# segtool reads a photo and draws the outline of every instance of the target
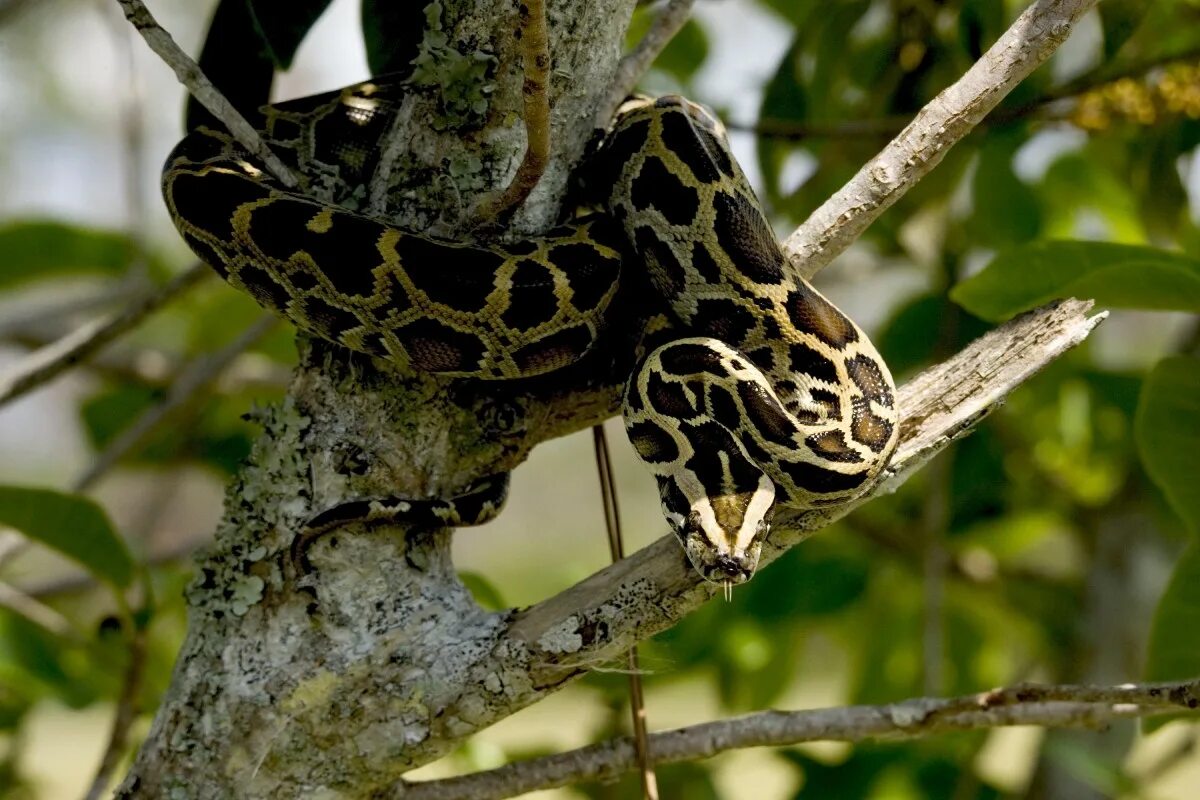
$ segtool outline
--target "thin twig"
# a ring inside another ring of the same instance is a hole
[[[632,93],[641,77],[650,67],[657,57],[688,20],[695,0],[669,0],[651,24],[649,29],[633,50],[621,60],[611,83],[606,100],[598,109],[595,119],[595,128],[606,128],[618,106]]]
[[[106,747],[96,774],[84,800],[99,800],[111,782],[113,774],[120,762],[128,745],[129,731],[138,714],[139,706],[138,696],[140,692],[145,670],[146,654],[146,633],[143,627],[135,625],[129,636],[127,652],[128,660],[112,726]],[[133,625],[133,620],[127,620],[126,624]]]
[[[84,491],[141,442],[172,414],[184,406],[206,387],[217,379],[230,363],[278,324],[278,318],[264,314],[235,340],[217,351],[197,358],[180,373],[164,399],[146,412],[110,442],[89,468],[74,484],[73,491]]]
[[[811,215],[784,243],[791,264],[806,277],[812,277],[857,239],[869,225],[939,163],[952,146],[968,134],[1019,82],[1047,59],[1068,35],[1077,19],[1094,6],[1097,0],[1036,0],[960,79],[946,89],[919,111],[911,123],[844,186]]]
[[[483,221],[501,220],[521,206],[540,180],[549,162],[550,150],[550,110],[548,86],[551,62],[544,0],[522,0],[519,4],[523,77],[523,112],[527,143],[522,161],[508,186],[484,200],[476,214],[476,219]]]
[[[85,367],[94,373],[117,380],[158,387],[168,385],[183,367],[180,354],[153,347],[130,347],[114,346],[98,353],[88,360]],[[247,354],[238,358],[221,376],[213,391],[225,394],[252,391],[277,391],[286,388],[291,378],[291,369],[260,354]],[[55,341],[65,334],[55,319],[31,319],[5,326],[0,331],[0,340],[29,349],[38,349]]]
[[[880,706],[853,706],[786,712],[770,711],[652,734],[649,740],[654,763],[661,764],[707,758],[732,749],[765,746],[785,746],[817,741],[860,741],[879,738],[906,739],[951,732],[1021,725],[1097,728],[1119,718],[1143,717],[1196,709],[1200,702],[1200,679],[1183,682],[1099,687],[1022,685],[949,699],[917,698]],[[491,800],[583,782],[612,781],[636,766],[635,754],[629,739],[619,739],[551,756],[525,761],[462,777],[407,784],[404,800]]]
[[[212,271],[204,263],[197,263],[161,287],[146,293],[119,312],[87,323],[55,342],[29,355],[0,378],[0,406],[47,382],[76,364],[87,359],[106,344],[137,325],[169,301],[179,296]]]
[[[56,610],[46,605],[27,593],[7,583],[0,581],[0,606],[8,609],[63,639],[76,644],[86,643],[86,639],[69,620]]]
[[[630,699],[631,723],[634,734],[635,751],[644,800],[658,800],[657,779],[649,755],[647,728],[647,720],[637,644],[627,650],[627,662]],[[615,480],[604,426],[600,424],[593,427],[593,440],[611,556],[614,563],[624,558],[623,539]]]
[[[117,0],[129,21],[145,40],[149,46],[174,72],[193,97],[226,126],[232,136],[263,164],[272,175],[288,188],[299,185],[295,175],[268,147],[254,128],[209,80],[195,61],[182,50],[167,31],[160,26],[141,0]]]

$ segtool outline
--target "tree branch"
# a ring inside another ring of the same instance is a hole
[[[201,104],[224,124],[234,138],[266,166],[269,172],[289,189],[298,185],[297,178],[266,144],[256,130],[208,79],[195,61],[183,51],[166,30],[161,27],[141,0],[117,0],[126,17],[150,47],[175,73],[178,79]]]
[[[961,78],[923,107],[905,129],[785,240],[784,247],[793,266],[809,279],[855,241],[869,225],[939,163],[951,147],[967,135],[1018,83],[1044,62],[1068,36],[1078,18],[1096,4],[1096,0],[1036,0]]]
[[[210,275],[212,271],[204,263],[197,263],[160,288],[147,292],[119,312],[87,323],[53,343],[38,350],[23,359],[0,378],[0,407],[47,382],[78,363],[85,360],[114,339],[141,323],[145,318],[171,300],[188,290],[203,277]]]
[[[606,100],[598,107],[595,119],[595,127],[603,129],[609,125],[617,108],[634,90],[638,81],[687,21],[690,16],[695,0],[667,0],[664,7],[655,18],[646,33],[632,52],[623,57],[610,86]]]
[[[861,741],[871,739],[907,739],[945,733],[1021,725],[1098,728],[1116,719],[1149,716],[1195,710],[1200,703],[1200,678],[1183,682],[1095,687],[1022,685],[949,699],[917,698],[880,706],[853,706],[785,712],[770,711],[651,734],[649,747],[655,765],[707,758],[729,750],[763,746],[785,746],[818,741]],[[583,782],[610,782],[638,766],[631,740],[617,739],[546,757],[533,759],[461,777],[408,784],[398,796],[408,800],[492,800]]]

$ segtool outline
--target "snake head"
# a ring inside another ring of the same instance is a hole
[[[670,493],[663,491],[663,507],[665,516],[679,539],[691,564],[705,580],[723,585],[744,583],[752,577],[757,567],[763,543],[769,531],[775,505],[775,484],[763,473],[755,485],[743,491],[725,493],[711,497],[704,494],[690,498],[685,509],[679,506],[683,498],[678,486],[673,486]]]

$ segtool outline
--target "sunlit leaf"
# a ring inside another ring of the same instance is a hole
[[[1153,248],[1095,242],[1050,241],[1033,243],[1006,251],[996,256],[984,270],[954,287],[950,296],[964,308],[985,319],[999,321],[1057,298],[1070,297],[1093,298],[1100,306],[1165,310],[1200,311],[1200,260]]]
[[[130,585],[134,567],[133,560],[124,542],[112,526],[105,512],[88,498],[47,489],[10,486],[0,486],[0,525],[12,527],[31,539],[45,545],[78,562],[100,579],[122,588]]]
[[[1144,382],[1136,417],[1135,434],[1141,460],[1148,474],[1164,493],[1175,510],[1194,534],[1200,536],[1200,425],[1200,358],[1176,357],[1159,361]]]
[[[0,288],[9,288],[35,280],[85,274],[98,274],[104,276],[118,276],[124,273],[132,263],[136,250],[134,243],[127,235],[119,232],[88,228],[51,221],[33,220],[0,224]]]

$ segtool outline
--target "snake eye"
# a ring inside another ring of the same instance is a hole
[[[756,537],[764,537],[769,534],[771,526],[769,521],[762,519],[757,524],[756,533]]]

